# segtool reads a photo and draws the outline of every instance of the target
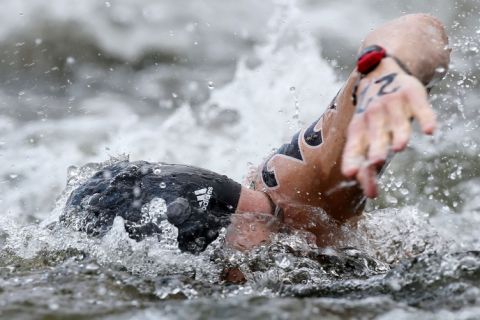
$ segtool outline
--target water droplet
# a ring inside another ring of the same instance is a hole
[[[69,179],[73,177],[76,177],[79,173],[78,167],[72,165],[67,168],[67,178]]]
[[[132,206],[135,208],[141,208],[142,202],[139,200],[135,200],[134,202],[133,200]]]
[[[166,188],[166,183],[165,182],[161,182],[159,186],[161,186],[159,187],[163,189]]]
[[[85,269],[88,271],[95,271],[99,269],[99,266],[98,265],[93,263],[88,263],[90,264],[86,265]]]
[[[156,223],[160,223],[161,221],[166,219],[167,206],[165,200],[161,198],[154,198],[148,203],[142,206],[141,210],[142,216],[141,223],[146,223],[151,222]]]
[[[216,87],[215,86],[213,81],[209,81],[208,83],[208,87],[211,91],[212,90]]]
[[[199,247],[201,248],[204,247],[205,243],[206,242],[204,237],[198,237],[200,238],[196,238],[195,241],[195,242],[198,246]],[[196,247],[195,249],[197,249]]]
[[[291,262],[287,256],[280,256],[282,257],[278,257],[275,262],[278,267],[283,268],[281,269],[288,268],[290,266]]]
[[[52,310],[58,310],[59,308],[59,304],[55,303],[49,303],[48,306],[49,309]]]
[[[110,179],[112,176],[112,174],[110,170],[105,170],[103,173],[103,177],[106,179]]]
[[[134,197],[139,197],[141,194],[141,189],[138,187],[136,187],[133,189],[133,193]]]
[[[67,56],[66,63],[72,65],[70,64],[74,64],[76,60],[73,57],[69,56],[68,58]]]
[[[398,203],[398,199],[390,195],[387,195],[386,197],[386,201],[391,204],[396,204]]]
[[[96,291],[97,293],[98,294],[103,296],[104,295],[107,293],[107,288],[105,286],[101,285],[102,286],[97,287]]]

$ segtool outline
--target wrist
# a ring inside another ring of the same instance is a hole
[[[383,76],[387,74],[391,74],[395,76],[399,73],[403,74],[412,75],[411,71],[408,68],[402,61],[382,47],[377,45],[372,45],[363,49],[357,60],[356,69],[358,76],[352,91],[352,102],[355,107],[357,104],[357,92],[361,83],[364,82],[369,82],[372,78],[373,80],[378,76]]]
[[[394,59],[390,57],[385,57],[375,69],[363,77],[363,79],[373,79],[389,73],[408,74],[404,69],[402,69]]]

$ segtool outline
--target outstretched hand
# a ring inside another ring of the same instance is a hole
[[[424,134],[432,134],[436,126],[436,117],[431,106],[428,101],[426,89],[418,79],[412,76],[408,75],[393,62],[385,59],[380,66],[361,81],[357,93],[357,101],[356,111],[350,123],[347,133],[347,140],[343,154],[342,165],[342,173],[349,178],[355,178],[360,184],[366,196],[372,198],[377,196],[377,175],[387,160],[390,153],[402,151],[406,146],[411,136],[411,120],[415,118],[419,123]]]

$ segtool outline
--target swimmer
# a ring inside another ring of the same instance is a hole
[[[139,240],[162,232],[161,223],[168,222],[178,229],[179,249],[196,254],[202,251],[217,238],[222,228],[228,228],[224,243],[229,247],[240,250],[248,250],[269,240],[272,233],[284,230],[300,230],[319,246],[333,245],[339,238],[338,227],[347,224],[354,224],[362,212],[366,199],[378,196],[377,179],[393,153],[402,151],[408,143],[411,132],[411,120],[417,121],[423,133],[432,135],[436,126],[435,114],[428,101],[427,93],[433,84],[444,76],[449,64],[450,51],[445,30],[438,20],[426,14],[413,14],[398,18],[369,33],[362,44],[356,67],[325,113],[267,158],[251,178],[248,186],[243,186],[225,176],[206,170],[188,166],[142,162],[118,162],[104,168],[72,192],[60,219],[64,224],[95,236],[101,236],[110,229],[116,216],[121,216],[125,222],[125,228],[131,238]],[[327,224],[313,208],[320,208],[331,219]],[[144,208],[153,205],[157,206],[157,217]]]

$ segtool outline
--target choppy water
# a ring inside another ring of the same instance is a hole
[[[78,1],[3,0],[0,5],[0,205],[0,317],[7,319],[80,319],[235,318],[418,319],[480,319],[480,257],[479,248],[480,206],[478,114],[479,91],[480,1],[473,0],[388,3],[377,0],[350,3],[335,1],[161,1],[146,0]],[[69,190],[94,171],[96,164],[127,153],[131,159],[193,164],[223,173],[240,181],[250,167],[304,124],[321,113],[339,87],[350,67],[359,40],[372,27],[404,12],[428,11],[442,18],[448,28],[454,50],[451,71],[444,82],[433,91],[432,100],[440,115],[441,127],[433,139],[417,136],[407,151],[393,161],[382,180],[382,197],[369,204],[369,211],[357,230],[343,230],[348,236],[343,248],[325,249],[311,248],[300,235],[278,237],[272,244],[244,255],[223,250],[218,242],[199,257],[180,253],[173,242],[175,230],[159,242],[152,238],[139,243],[129,240],[118,221],[104,239],[95,239],[51,224],[57,219]],[[245,285],[226,285],[220,280],[224,266],[238,266],[250,280]]]

